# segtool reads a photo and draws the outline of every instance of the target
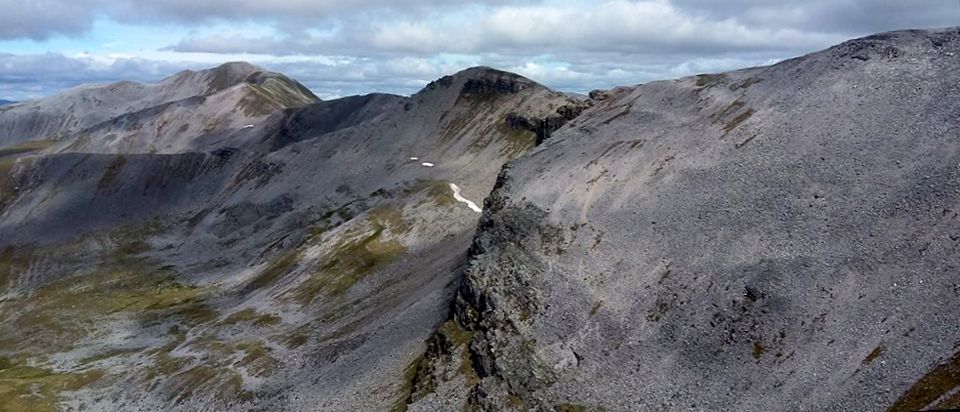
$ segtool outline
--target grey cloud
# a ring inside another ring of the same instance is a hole
[[[722,1],[706,0],[671,0],[677,7],[698,14],[721,19],[734,18],[752,26],[767,27],[791,27],[801,30],[840,33],[853,36],[883,31],[912,28],[921,28],[951,26],[960,23],[960,1],[950,0],[815,0],[799,1],[737,0]]]
[[[91,27],[94,17],[94,11],[100,0],[64,0],[42,1],[0,0],[0,32],[0,39],[27,38],[37,40],[42,40],[56,34],[74,34],[84,32]]]
[[[960,22],[960,1],[946,0],[798,0],[773,2],[766,0],[697,0],[597,1],[592,4],[510,0],[361,0],[348,2],[328,0],[248,0],[230,1],[160,0],[137,2],[130,0],[45,0],[50,8],[68,11],[54,14],[2,0],[14,11],[0,16],[0,37],[34,37],[85,30],[92,9],[121,20],[161,19],[189,23],[207,19],[248,20],[275,25],[278,36],[215,36],[181,38],[165,50],[185,53],[254,54],[258,64],[294,76],[324,98],[381,91],[408,95],[438,77],[479,63],[518,72],[560,90],[580,91],[764,64],[823,48],[854,36],[907,27],[946,26]],[[184,68],[199,68],[205,65],[188,62],[166,62],[138,59],[120,59],[109,65],[82,58],[75,59],[53,54],[21,56],[0,55],[0,98],[19,99],[44,95],[76,84],[127,79],[150,82]],[[477,6],[474,13],[454,13],[467,5]]]
[[[260,66],[283,73],[303,83],[321,97],[326,99],[351,95],[381,92],[408,95],[417,91],[430,81],[477,64],[490,65],[522,74],[556,89],[581,92],[618,85],[630,84],[702,72],[722,70],[762,63],[762,60],[720,59],[650,63],[581,59],[558,70],[547,65],[525,61],[518,62],[515,57],[489,56],[480,60],[458,61],[440,64],[427,59],[406,57],[381,59],[361,58],[339,59],[335,62],[320,62],[309,59],[289,61],[268,60],[257,62]],[[35,55],[0,54],[0,99],[23,100],[49,95],[77,85],[125,80],[154,82],[184,69],[201,69],[210,66],[194,62],[170,62],[142,59],[120,59],[110,64],[104,64],[89,58],[74,58],[52,53]]]
[[[521,0],[269,0],[207,0],[203,1],[187,0],[0,0],[0,39],[15,39],[26,38],[40,40],[56,35],[74,35],[87,31],[98,16],[106,16],[119,21],[136,23],[160,21],[190,24],[213,20],[272,22],[287,28],[299,28],[350,15],[361,14],[401,15],[410,16],[480,4],[494,5],[507,4]]]
[[[0,99],[23,100],[46,96],[66,89],[84,84],[110,82],[121,80],[130,80],[144,82],[152,82],[186,68],[202,68],[197,63],[175,63],[142,59],[119,59],[109,64],[102,63],[90,58],[74,58],[55,53],[27,55],[17,55],[0,53]]]

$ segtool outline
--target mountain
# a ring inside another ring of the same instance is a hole
[[[79,87],[55,96],[0,108],[0,144],[10,144],[28,141],[46,141],[60,151],[103,153],[142,152],[164,153],[209,148],[208,141],[222,142],[236,136],[244,126],[268,121],[269,115],[283,109],[305,106],[318,100],[307,88],[282,75],[266,71],[247,63],[228,63],[213,69],[201,71],[184,71],[154,84],[127,82]]]
[[[15,103],[14,101],[4,100],[0,99],[0,106],[7,105]]]
[[[844,43],[825,51],[766,67],[619,88],[596,96],[599,101],[531,153],[508,165],[487,201],[452,315],[440,330],[420,367],[411,399],[420,410],[468,408],[490,410],[911,410],[958,407],[958,334],[960,293],[957,282],[960,185],[957,117],[960,30],[890,32]]]
[[[292,79],[242,63],[178,74],[153,85],[127,83],[82,87],[52,97],[0,108],[0,404],[12,410],[559,410],[905,410],[958,407],[958,317],[957,256],[958,150],[954,146],[960,29],[884,33],[769,66],[593,92],[587,97],[557,92],[521,76],[481,66],[436,80],[411,97],[377,94],[321,101]]]
[[[241,146],[235,138],[205,152],[192,151],[198,145],[189,140],[165,153],[153,153],[148,146],[124,145],[90,154],[93,129],[99,137],[133,129],[152,142],[168,137],[154,128],[135,128],[129,112],[63,137],[59,143],[40,149],[23,142],[3,150],[0,189],[0,314],[0,352],[8,365],[24,369],[0,403],[19,402],[37,386],[45,396],[21,407],[34,410],[67,398],[103,409],[231,409],[244,405],[269,409],[388,409],[404,398],[403,375],[447,312],[456,278],[480,215],[462,198],[480,202],[491,189],[502,164],[533,148],[570,112],[583,105],[527,79],[488,68],[475,68],[436,81],[412,97],[369,94],[274,111],[259,126],[233,132],[249,136]],[[194,116],[167,116],[166,128],[194,130]],[[132,113],[138,118],[157,118],[171,107],[165,104],[160,111],[149,108]],[[193,84],[185,91],[170,89],[168,93],[186,95],[199,89]],[[78,391],[60,395],[61,381]]]

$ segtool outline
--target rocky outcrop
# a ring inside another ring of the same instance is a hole
[[[515,113],[508,113],[506,119],[507,124],[513,129],[529,131],[535,133],[536,137],[536,144],[538,145],[549,139],[552,133],[559,129],[568,122],[576,118],[585,110],[590,107],[590,102],[586,101],[573,105],[566,105],[559,107],[553,115],[538,119],[529,119]]]

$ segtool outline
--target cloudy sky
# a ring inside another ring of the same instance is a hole
[[[887,30],[960,25],[960,0],[372,0],[0,0],[0,89],[0,99],[21,100],[48,95],[78,84],[119,80],[156,81],[179,70],[205,68],[227,61],[244,60],[294,76],[324,98],[373,92],[410,94],[437,77],[471,66],[487,65],[522,74],[555,88],[577,92],[769,63],[826,47],[846,39]]]

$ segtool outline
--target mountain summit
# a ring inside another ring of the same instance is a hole
[[[121,83],[80,87],[49,98],[0,107],[0,406],[12,410],[491,410],[910,410],[957,408],[960,289],[957,284],[960,187],[957,135],[960,29],[886,32],[774,65],[618,88],[575,98],[514,74],[480,66],[435,80],[410,97],[376,94],[321,101],[296,81],[245,63],[230,63],[211,70],[182,72],[155,84]]]
[[[143,136],[144,128],[162,134],[160,126],[164,118],[177,117],[180,124],[193,129],[189,136],[195,136],[198,130],[215,131],[225,124],[238,127],[282,109],[303,106],[319,100],[307,88],[283,75],[263,70],[248,63],[227,63],[216,68],[200,71],[184,71],[154,84],[143,84],[132,82],[120,82],[102,85],[82,86],[48,98],[6,106],[0,109],[0,144],[12,144],[35,140],[55,142],[74,151],[81,149],[92,152],[111,152],[166,151],[165,146],[181,147],[182,142],[168,142],[184,137],[179,135]],[[105,136],[97,136],[97,131],[107,129],[116,133],[118,118],[134,122],[133,127],[123,132],[131,135],[120,141],[105,141]],[[184,115],[193,116],[193,122],[182,119]]]

